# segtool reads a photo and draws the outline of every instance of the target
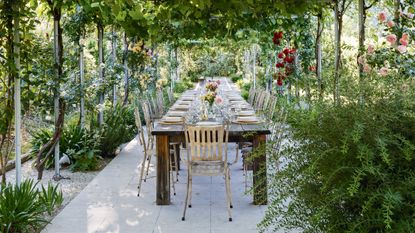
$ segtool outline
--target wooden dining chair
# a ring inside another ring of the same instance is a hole
[[[160,118],[162,117],[165,112],[165,106],[164,95],[162,90],[158,90],[156,93],[156,97],[157,109],[158,112],[157,113]]]
[[[172,106],[175,101],[174,94],[171,88],[167,88],[167,93],[170,107],[171,106],[171,104]]]
[[[251,105],[253,105],[256,92],[256,90],[252,84],[251,86],[248,93],[248,103]]]
[[[141,166],[139,181],[138,188],[138,192],[137,196],[139,197],[142,185],[142,181],[146,182],[148,176],[150,164],[151,164],[151,159],[153,154],[155,155],[153,151],[154,147],[154,135],[153,137],[152,132],[154,125],[154,121],[153,123],[151,119],[149,103],[146,101],[142,101],[141,104],[146,125],[147,137],[145,137],[144,130],[142,125],[140,126],[142,130],[139,136],[141,137],[144,142],[143,145],[143,150],[144,154]],[[174,195],[176,195],[175,186],[176,181],[178,181],[178,162],[179,162],[177,157],[176,150],[170,150],[170,154],[173,158],[175,162],[173,166],[172,159],[170,159],[170,168],[171,182]],[[141,118],[137,107],[135,111],[136,121],[141,123]]]
[[[192,180],[193,176],[216,176],[223,175],[225,179],[225,183],[227,203],[227,208],[229,217],[229,221],[232,221],[231,210],[232,206],[232,202],[230,184],[230,172],[227,153],[228,139],[228,131],[226,126],[222,125],[185,125],[185,137],[187,148],[187,159],[186,163],[188,170],[187,190],[182,219],[184,222],[187,207],[191,208],[192,188]]]
[[[271,134],[269,137],[269,141],[272,142],[272,150],[274,154],[278,155],[282,144],[282,140],[284,132],[284,128],[287,117],[287,111],[282,107],[279,112],[274,112],[276,116],[271,116],[271,119],[275,119],[270,121],[270,126]],[[243,172],[245,179],[245,192],[248,188],[248,171],[252,170],[253,163],[252,159],[252,150],[253,150],[252,146],[247,146],[241,150],[243,161]]]

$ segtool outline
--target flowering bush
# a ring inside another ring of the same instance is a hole
[[[380,46],[375,49],[375,45],[368,44],[366,54],[358,58],[358,63],[363,66],[363,72],[367,74],[374,72],[383,77],[388,76],[393,72],[398,73],[400,77],[411,77],[415,75],[415,65],[413,61],[415,57],[411,49],[412,43],[411,37],[415,37],[415,31],[412,29],[415,25],[413,21],[413,14],[408,12],[403,12],[401,11],[399,20],[400,24],[398,25],[386,12],[382,11],[377,17],[380,25],[384,25],[383,34],[384,38],[386,41],[385,46]]]
[[[294,66],[295,54],[296,50],[295,48],[289,49],[290,48],[285,48],[279,53],[278,54],[279,63],[276,63],[277,72],[274,76],[274,80],[275,78],[277,86],[282,86],[283,84],[283,80],[290,76],[293,72],[294,70]]]

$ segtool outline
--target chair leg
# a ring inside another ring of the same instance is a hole
[[[171,181],[173,190],[173,194],[176,195],[175,187],[174,172],[172,170],[172,161],[170,157],[169,162],[170,167],[169,172],[171,175]]]
[[[189,196],[188,207],[191,208],[192,206],[192,177],[190,174],[189,181],[190,179],[189,184]]]
[[[244,169],[243,173],[245,177],[244,176],[245,182],[245,192],[247,192],[248,184],[247,185],[248,180],[247,176],[248,176],[247,172],[248,168],[247,170],[247,166],[244,161],[243,169]]]
[[[183,221],[185,220],[185,216],[188,202],[190,189],[190,181],[191,183],[190,175],[190,171],[188,174],[187,187],[186,194],[186,198],[185,200],[183,213],[182,220]]]
[[[150,155],[146,156],[148,157],[147,161],[148,159],[148,163],[146,169],[146,174],[144,180],[145,183],[147,178],[147,177],[149,173],[149,169],[151,162],[151,158],[152,156],[150,152]]]
[[[144,155],[143,160],[141,164],[141,168],[138,187],[138,192],[137,196],[141,195],[140,194],[143,178],[145,167],[146,169],[145,163],[146,165],[147,156],[147,152],[144,152]]]
[[[179,146],[180,148],[180,145],[176,144],[178,145],[174,145],[174,154],[175,166],[174,166],[176,174],[176,182],[180,181],[178,179],[179,174],[178,165],[179,160],[178,162],[178,157],[176,151],[176,147]]]
[[[227,176],[228,180],[227,184],[228,188],[228,192],[227,192],[229,199],[229,207],[232,208],[233,208],[232,197],[232,195],[230,183],[231,178],[230,175],[230,170],[228,166],[227,172]]]
[[[229,171],[228,168],[226,172],[225,170],[225,174],[226,190],[227,204],[227,208],[229,217],[229,221],[232,221],[231,208],[232,208],[230,188],[230,182]]]

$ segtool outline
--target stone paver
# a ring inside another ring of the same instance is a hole
[[[241,163],[233,165],[231,175],[231,182],[234,207],[232,211],[233,217],[233,222],[229,222],[225,205],[225,196],[224,179],[220,177],[194,177],[193,189],[192,208],[188,209],[185,221],[181,221],[186,183],[186,171],[184,165],[179,177],[180,181],[176,185],[177,196],[172,196],[172,204],[168,206],[156,206],[155,201],[155,166],[152,165],[148,180],[143,185],[140,197],[136,197],[139,171],[139,164],[143,158],[142,149],[137,140],[132,140],[123,150],[105,169],[101,171],[89,185],[59,213],[45,229],[43,233],[157,233],[193,232],[202,233],[212,233],[233,232],[244,233],[257,232],[256,225],[263,217],[266,206],[256,206],[252,204],[252,196],[244,194],[244,180]],[[235,155],[235,149],[228,151],[232,160]],[[229,146],[235,148],[234,143]]]

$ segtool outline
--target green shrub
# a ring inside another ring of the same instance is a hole
[[[30,152],[31,157],[35,158],[37,155],[42,146],[45,144],[52,138],[53,134],[53,130],[50,128],[40,128],[39,130],[34,132],[34,134],[32,134],[32,137],[31,142],[32,148]],[[46,169],[52,168],[54,165],[54,161],[53,156],[49,156],[51,157],[46,161],[45,166]],[[44,154],[46,154],[50,147],[46,149]]]
[[[243,79],[242,75],[234,74],[235,75],[231,76],[231,79],[233,83],[237,83],[238,81]]]
[[[282,228],[301,229],[307,232],[415,232],[415,118],[413,111],[415,102],[413,97],[397,97],[371,103],[367,102],[366,106],[350,103],[343,106],[334,106],[330,104],[323,104],[313,107],[311,111],[290,111],[290,135],[279,160],[283,165],[271,180],[271,202],[261,226],[263,230],[273,230]]]
[[[45,219],[45,213],[47,212],[51,213],[55,207],[60,206],[62,198],[62,193],[57,191],[56,187],[49,185],[46,191],[46,194],[38,190],[33,180],[24,180],[20,186],[10,184],[2,186],[0,190],[0,232],[8,233],[17,232],[37,232],[41,227],[47,223]]]
[[[131,140],[135,137],[137,133],[137,129],[135,123],[134,112],[132,108],[119,105],[115,107],[110,109],[105,110],[104,115],[105,116],[104,125],[99,129],[100,141],[98,149],[100,150],[102,156],[113,156],[118,146]],[[96,128],[98,124],[95,121]]]
[[[191,89],[195,86],[194,85],[190,80],[184,79],[184,80],[176,82],[174,86],[174,93],[182,93],[187,90],[190,89]]]
[[[92,131],[88,130],[77,125],[67,125],[64,130],[60,141],[61,151],[66,154],[67,154],[71,162],[70,170],[77,171],[86,171],[97,170],[99,166],[100,152],[98,148],[100,141],[100,136],[96,133]]]
[[[58,187],[56,184],[56,186],[50,183],[49,182],[47,187],[46,189],[43,185],[41,188],[41,192],[39,194],[39,198],[40,202],[44,204],[45,207],[48,214],[51,215],[55,209],[56,209],[62,205],[63,199],[63,195],[61,191],[58,191]]]
[[[71,170],[76,171],[96,170],[99,164],[98,162],[100,158],[98,147],[100,140],[99,135],[86,129],[83,129],[79,126],[74,124],[66,124],[64,127],[60,140],[60,155],[67,154],[71,162]],[[53,133],[52,129],[44,128],[38,131],[33,135],[31,143],[33,145],[31,153],[33,157],[37,155],[42,145],[52,138]],[[52,154],[45,163],[45,168],[50,170],[54,165],[54,157]],[[45,151],[45,155],[46,153],[48,150]]]

